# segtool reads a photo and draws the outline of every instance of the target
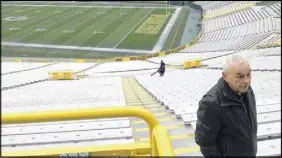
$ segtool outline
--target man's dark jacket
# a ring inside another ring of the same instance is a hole
[[[199,107],[197,113],[197,121],[195,135],[195,139],[196,143],[200,146],[201,152],[204,156],[255,156],[257,152],[257,120],[256,105],[255,96],[250,85],[248,91],[244,94],[246,98],[246,103],[248,103],[249,111],[249,115],[247,115],[247,111],[245,103],[238,98],[236,93],[230,88],[223,78],[220,78],[217,84],[210,89],[203,97],[199,103]]]

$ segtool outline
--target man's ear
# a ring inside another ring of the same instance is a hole
[[[227,79],[227,74],[224,72],[222,72],[222,76],[226,82]]]

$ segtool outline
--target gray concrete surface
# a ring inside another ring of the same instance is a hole
[[[189,13],[185,28],[184,33],[181,40],[180,44],[183,45],[188,43],[194,40],[197,36],[200,31],[200,27],[199,29],[198,25],[200,21],[201,15],[200,11],[198,11],[191,7],[188,6],[184,8],[190,9],[189,10]]]

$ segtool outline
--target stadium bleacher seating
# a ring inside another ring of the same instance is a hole
[[[43,82],[32,86],[22,87],[20,90],[12,89],[3,93],[3,97],[2,101],[3,105],[3,112],[19,112],[52,110],[67,109],[88,108],[106,106],[126,106],[125,102],[120,78],[99,78],[97,79],[93,79],[79,80],[79,82],[65,81],[64,82],[56,81]],[[132,139],[126,139],[132,137],[132,130],[130,127],[130,121],[126,118],[119,118],[117,119],[107,119],[57,122],[53,123],[42,123],[19,125],[11,125],[3,126],[2,131],[2,149],[4,148],[8,150],[10,146],[16,144],[16,147],[22,149],[21,145],[25,144],[24,149],[33,149],[41,147],[48,147],[47,142],[53,144],[56,146],[62,146],[66,144],[79,145],[107,144],[108,143],[132,142]],[[44,143],[38,146],[37,143]],[[113,139],[107,141],[103,139]],[[87,89],[84,87],[90,87]],[[20,93],[20,95],[14,95]]]
[[[281,23],[281,2],[273,1],[267,3],[259,1],[193,1],[204,9],[204,18],[202,30],[203,35],[197,43],[177,53],[147,59],[147,61],[137,61],[115,62],[99,64],[93,63],[16,63],[2,62],[2,107],[3,113],[88,108],[116,106],[129,106],[128,102],[133,100],[137,105],[161,105],[156,107],[150,107],[150,109],[159,108],[152,112],[156,115],[162,113],[156,118],[165,120],[160,124],[171,126],[177,124],[184,125],[179,129],[169,129],[168,134],[173,137],[171,142],[177,156],[202,156],[199,149],[181,151],[183,146],[189,148],[195,147],[194,137],[177,138],[178,135],[185,135],[194,133],[196,121],[196,113],[199,101],[203,96],[217,81],[221,76],[222,60],[232,54],[239,54],[249,59],[252,70],[252,87],[256,96],[258,129],[258,151],[257,156],[268,156],[281,155],[281,45],[274,48],[262,48],[266,46],[270,46],[281,38],[281,32],[274,32],[280,29],[276,19],[277,16]],[[135,143],[137,137],[148,137],[148,133],[137,134],[133,129],[138,128],[146,128],[146,124],[133,123],[132,118],[124,118],[68,121],[6,125],[2,125],[1,135],[2,141],[1,150],[10,151],[53,148],[67,146],[76,147],[97,145]],[[159,66],[161,59],[167,64],[183,65],[184,61],[196,58],[200,58],[205,67],[194,69],[183,70],[167,68],[164,77],[150,76]],[[49,71],[60,70],[71,70],[77,72],[89,68],[86,72],[88,76],[80,80],[62,81],[47,81]],[[44,82],[8,90],[3,90],[3,88],[21,85],[42,80],[46,80]],[[123,81],[123,76],[133,76],[136,80]],[[126,97],[126,91],[130,94],[132,98]],[[169,118],[173,115],[174,119]]]
[[[153,62],[160,63],[161,60],[166,61],[164,62],[172,64],[176,65],[178,64],[182,66],[185,60],[195,59],[199,58],[203,60],[224,55],[235,53],[235,51],[227,51],[225,52],[213,52],[195,53],[182,53],[170,54],[165,56],[152,58],[148,59],[148,60]]]
[[[217,70],[193,69],[195,70],[171,72],[164,78],[153,78],[143,75],[136,76],[137,80],[149,91],[169,109],[170,111],[175,113],[176,117],[179,117],[183,119],[185,124],[194,124],[196,120],[196,114],[198,102],[206,91],[215,84],[217,80],[221,75],[221,71]],[[281,135],[281,124],[280,126],[281,118],[281,82],[280,78],[281,76],[280,72],[270,72],[266,74],[265,72],[253,72],[253,77],[252,86],[256,96],[257,102],[258,124],[259,122],[258,130],[259,128],[258,135],[259,140],[263,140],[267,137]],[[258,149],[259,151],[258,155],[263,155],[262,149],[264,152],[265,150],[263,146],[268,147],[263,141],[259,141],[259,146],[262,145],[262,147]],[[280,143],[274,141],[272,145],[277,145],[276,152],[278,152]],[[199,78],[208,78],[208,80],[199,80]],[[280,65],[281,61],[277,64],[274,65]],[[266,83],[272,83],[270,84],[264,84]]]
[[[34,70],[19,72],[19,73],[4,75],[1,76],[3,81],[1,87],[1,88],[14,86],[18,85],[25,84],[32,82],[40,81],[41,80],[45,80],[49,78],[48,73],[48,72],[52,71],[63,70],[71,70],[75,72],[85,69],[89,67],[93,66],[93,63],[58,63],[53,65],[52,65],[42,68]],[[14,63],[13,65],[9,64],[9,66],[12,70],[13,68],[14,67],[18,67],[19,63]],[[3,66],[4,64],[4,68],[6,67],[5,64],[7,63],[2,63]],[[11,71],[9,70],[3,70],[6,71]],[[20,77],[20,81],[19,79]]]
[[[282,5],[278,2],[272,5],[264,7],[254,5],[259,2],[251,1],[244,1],[238,2],[234,1],[216,2],[208,2],[204,1],[202,2],[194,2],[197,4],[201,5],[205,12],[204,14],[211,18],[205,18],[203,22],[202,31],[203,35],[200,39],[198,43],[187,48],[180,52],[195,52],[218,51],[236,51],[240,50],[249,49],[265,39],[272,35],[273,32],[279,30],[280,26],[273,17],[277,16],[269,11],[269,8],[276,8]],[[278,8],[275,12],[279,12]]]
[[[276,3],[273,4],[269,6],[267,6],[263,8],[262,9],[266,11],[267,11],[268,14],[273,16],[276,17],[281,17],[281,2],[280,4],[277,0]]]
[[[21,88],[20,91],[21,95],[14,95],[19,93],[20,90],[12,89],[3,94],[2,102],[4,107],[3,112],[31,111],[52,110],[75,108],[85,108],[105,106],[124,106],[125,104],[120,78],[111,78],[105,79],[97,78],[95,79],[76,80],[78,82],[68,81],[51,81],[39,83],[33,86],[29,86]],[[44,91],[36,91],[40,89],[44,89]],[[94,89],[89,87],[100,87]],[[79,87],[84,87],[83,89]]]
[[[270,15],[262,14],[264,13],[262,9],[258,10],[252,8],[247,10],[234,13],[235,14],[230,14],[226,16],[221,17],[205,21],[204,23],[203,30],[206,33],[215,31],[225,29],[231,28],[237,26],[241,26],[243,30],[247,30],[248,32],[247,28],[249,27],[256,29],[261,29],[258,31],[266,32],[270,32],[275,25],[274,26],[273,20]],[[246,31],[241,34],[243,35],[250,35]],[[255,26],[259,26],[260,27],[255,27]],[[256,30],[253,31],[256,32]]]
[[[266,48],[273,47],[277,47],[281,46],[281,34],[272,34],[269,38],[260,43],[255,47],[260,48]],[[280,44],[279,46],[279,42],[280,40]]]
[[[208,18],[213,18],[226,14],[246,9],[256,4],[255,3],[254,1],[226,1],[220,2],[222,1],[218,1],[216,2],[210,2],[208,5],[207,3],[203,5],[200,4],[202,7],[204,11],[205,17]]]
[[[154,64],[144,61],[127,61],[125,62],[106,63],[98,66],[94,69],[93,69],[87,72],[88,74],[104,72],[111,72],[126,71],[130,71],[148,69],[155,69],[159,67],[159,65]]]
[[[229,33],[227,39],[224,40],[224,39],[216,41],[201,42],[194,45],[181,51],[182,52],[204,52],[211,51],[209,52],[226,51],[235,51],[247,49],[252,48],[254,45],[268,37],[270,35],[269,33],[261,34],[257,34],[251,35],[246,37],[230,38],[234,33],[234,29],[229,30],[232,32],[230,35]],[[209,38],[217,38],[214,36],[209,36]]]
[[[251,63],[256,62],[252,67],[254,69],[259,69],[257,68],[266,69],[270,69],[274,68],[277,69],[281,69],[279,64],[280,58],[267,58],[270,56],[277,55],[275,56],[280,55],[281,57],[281,52],[280,47],[275,47],[277,48],[270,48],[254,50],[231,51],[215,52],[207,52],[187,53],[180,53],[172,54],[165,56],[161,57],[157,57],[148,59],[150,61],[152,61],[158,63],[162,60],[168,63],[176,65],[183,65],[184,61],[189,60],[195,59],[199,58],[202,59],[202,65],[216,67],[222,67],[222,62],[224,58],[235,53],[237,53],[245,57],[250,58],[251,58]],[[255,61],[257,60],[263,60],[264,58],[270,60],[266,60],[268,61],[261,63]],[[274,65],[270,65],[270,63],[275,63]],[[258,66],[260,64],[263,66]],[[253,57],[258,57],[256,58],[252,58]]]
[[[266,69],[271,70],[281,70],[280,63],[281,63],[281,59],[279,58],[280,57],[268,55],[271,54],[281,55],[281,52],[280,47],[275,47],[277,48],[271,48],[256,50],[246,50],[238,52],[236,53],[239,54],[247,58],[248,58],[251,65],[252,70],[262,70]],[[203,61],[204,66],[205,65],[208,65],[208,67],[216,67],[221,68],[222,66],[222,62],[224,58],[225,57],[220,57],[213,60],[209,60]]]
[[[39,67],[49,65],[49,63],[23,63],[7,62],[3,62],[1,66],[1,75],[14,72],[17,71],[21,71],[30,69]]]
[[[173,110],[176,108],[184,106],[185,107],[190,102],[195,104],[200,100],[202,96],[213,84],[217,82],[218,79],[221,75],[221,71],[217,70],[193,69],[195,70],[184,71],[171,72],[165,76],[169,76],[163,79],[155,78],[148,78],[151,76],[136,76],[137,80],[144,86],[153,94],[167,106]],[[266,98],[266,96],[273,96],[273,100],[274,99],[280,100],[279,95],[280,97],[280,88],[277,87],[281,84],[279,80],[279,72],[269,72],[267,76],[263,76],[264,72],[253,72],[253,81],[254,79],[253,85],[258,100]],[[266,87],[262,85],[266,80],[271,81],[272,84]],[[209,78],[209,81],[199,81],[198,78],[202,78],[204,77]],[[265,89],[269,87],[269,94],[260,93]],[[150,80],[147,87],[146,80]],[[255,76],[258,75],[258,77]]]

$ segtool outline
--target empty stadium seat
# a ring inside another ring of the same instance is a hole
[[[190,53],[195,52],[193,53],[202,52],[209,52],[228,51],[236,51],[243,50],[251,48],[261,41],[270,36],[270,33],[255,34],[245,37],[241,37],[233,38],[229,36],[233,35],[229,33],[226,38],[227,39],[224,39],[216,41],[210,41],[198,43],[187,48],[182,51],[184,53]],[[235,36],[234,29],[229,31],[234,33],[233,34]],[[215,37],[213,34],[212,36],[208,36],[211,37]]]
[[[177,72],[171,72],[165,76],[168,76],[162,79],[154,78],[150,78],[150,76],[141,76],[141,75],[137,77],[138,81],[154,95],[158,100],[163,102],[165,106],[166,106],[177,114],[182,114],[179,111],[188,109],[188,113],[195,113],[197,108],[193,108],[193,106],[198,106],[197,102],[201,99],[204,94],[212,85],[216,83],[221,75],[219,70],[212,70],[206,71],[203,69],[196,69],[181,73]],[[253,80],[252,85],[254,88],[257,100],[264,100],[270,98],[274,100],[279,101],[280,91],[280,87],[281,83],[279,80],[279,72],[271,72],[266,76],[262,77],[263,72],[252,72]],[[209,78],[209,82],[200,81],[199,82],[199,78]],[[265,85],[266,81],[271,81],[272,85]],[[177,82],[172,82],[177,78]],[[192,105],[188,106],[190,102]],[[264,92],[268,92],[265,95]]]
[[[91,70],[87,72],[87,74],[91,74],[95,73],[106,72],[125,71],[136,70],[150,69],[154,69],[159,68],[159,65],[142,61],[128,61],[126,62],[121,62],[111,63],[107,63],[100,65],[94,69]]]
[[[130,128],[125,128],[123,129],[120,128],[116,129],[99,130],[85,131],[73,131],[69,132],[49,133],[43,133],[31,134],[23,135],[25,134],[18,135],[14,135],[2,136],[2,146],[6,146],[15,145],[13,144],[22,145],[48,143],[71,142],[70,141],[92,140],[110,139],[119,138],[128,138],[132,137],[132,129]]]
[[[3,110],[5,113],[30,111],[39,111],[63,109],[69,108],[74,109],[110,106],[126,106],[121,82],[121,78],[110,78],[106,79],[97,78],[95,79],[87,79],[72,81],[54,81],[44,82],[31,86],[23,87],[20,89],[13,89],[3,92]],[[45,123],[32,123],[26,124],[4,125],[2,127],[2,149],[9,150],[16,149],[20,150],[25,149],[36,149],[53,146],[59,147],[63,144],[70,144],[73,146],[83,146],[97,144],[95,145],[119,143],[116,141],[119,140],[123,143],[132,142],[132,131],[130,121],[128,118],[118,118],[114,119],[103,119],[91,120],[69,121],[65,121]]]
[[[1,88],[24,84],[37,81],[44,80],[48,79],[49,77],[48,72],[52,71],[69,70],[76,72],[83,70],[90,67],[94,65],[95,64],[89,63],[58,63],[53,65],[34,70],[19,72],[12,75],[8,74],[8,75],[1,76],[3,82],[2,83]],[[20,77],[20,81],[19,79]]]
[[[276,7],[281,6],[281,3],[275,3],[270,6],[264,7],[254,5],[260,1],[251,1],[233,2],[228,2],[195,2],[204,8],[205,14],[205,18],[203,22],[202,32],[203,34],[198,43],[191,46],[181,51],[184,52],[195,52],[218,51],[234,51],[248,49],[255,45],[259,42],[267,38],[274,32],[279,31],[278,27],[280,26],[273,17],[277,16],[268,12]]]
[[[281,54],[281,51],[279,47],[275,48],[271,48],[254,50],[246,50],[238,52],[236,53],[250,60],[250,62],[252,70],[266,69],[271,70],[281,70],[280,65],[280,61],[281,59],[276,56],[267,55],[270,54],[275,54],[279,55],[279,51]],[[203,61],[203,62],[204,65],[208,65],[210,67],[214,67],[221,68],[222,66],[223,59],[232,54],[228,54],[225,56],[219,56],[216,58],[208,60]],[[263,60],[264,60],[264,62],[260,61]]]
[[[10,112],[22,111],[47,110],[55,110],[69,108],[84,108],[106,106],[124,106],[125,102],[122,87],[120,78],[112,78],[104,79],[98,78],[96,79],[89,79],[77,80],[76,82],[70,81],[51,81],[39,83],[33,86],[22,87],[20,90],[16,89],[12,89],[4,93],[2,102],[3,104],[3,111]],[[37,91],[41,89],[43,91]]]
[[[227,51],[225,52],[213,52],[195,53],[181,53],[171,54],[164,56],[160,57],[156,57],[147,59],[149,61],[155,62],[159,64],[162,59],[165,63],[169,64],[178,65],[176,64],[183,65],[184,61],[189,60],[197,59],[199,58],[203,60],[208,59],[215,57],[221,56],[234,53],[234,51]],[[182,52],[186,50],[181,51]]]
[[[1,62],[1,75],[10,73],[15,72],[26,70],[32,69],[44,66],[50,65],[50,63],[41,63],[33,62],[35,63],[27,62],[29,63],[25,62]]]
[[[115,138],[117,139],[103,140],[90,140],[82,141],[84,140],[78,141],[73,141],[56,143],[46,144],[37,144],[21,145],[3,146],[1,148],[2,150],[9,151],[30,150],[42,149],[55,148],[60,148],[69,146],[74,147],[80,147],[95,146],[108,145],[117,144],[121,144],[134,143],[134,139],[133,138],[129,139],[125,138]]]
[[[281,2],[276,1],[276,3],[265,7],[262,9],[264,10],[270,15],[276,17],[281,17]]]

